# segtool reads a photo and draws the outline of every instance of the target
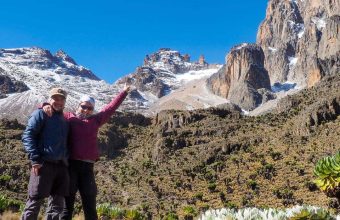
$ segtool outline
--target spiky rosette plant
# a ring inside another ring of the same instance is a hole
[[[251,220],[255,219],[258,220],[319,220],[333,220],[340,219],[340,216],[332,215],[329,211],[319,207],[311,206],[295,206],[290,208],[284,209],[271,209],[273,208],[265,209],[253,208],[233,209],[229,209],[225,208],[214,210],[208,210],[199,217],[198,220]]]
[[[339,151],[336,155],[332,156],[328,156],[323,158],[318,161],[314,169],[314,174],[317,178],[314,182],[318,187],[319,189],[327,194],[327,196],[339,198],[340,194],[340,153]]]
[[[308,208],[304,208],[299,212],[294,214],[293,216],[288,219],[291,220],[322,220],[335,220],[336,218],[330,214],[330,212],[326,210],[321,209],[315,210],[309,210]]]

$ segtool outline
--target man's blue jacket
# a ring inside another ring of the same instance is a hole
[[[63,160],[67,159],[67,144],[68,126],[68,122],[65,120],[62,112],[54,112],[52,116],[48,117],[41,108],[33,112],[28,121],[28,124],[23,134],[22,138],[23,144],[25,148],[28,153],[32,164],[42,164],[44,160],[52,161]]]

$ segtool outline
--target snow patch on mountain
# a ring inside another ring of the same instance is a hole
[[[289,25],[290,27],[294,32],[298,38],[301,38],[303,36],[305,29],[305,27],[303,23],[297,23],[291,20],[288,20]]]
[[[277,50],[277,48],[269,47],[267,48],[273,53],[275,53]]]
[[[303,36],[305,32],[305,29],[304,24],[300,29],[300,30],[297,34],[297,35],[299,39],[303,37],[301,36]]]
[[[190,71],[186,73],[176,75],[175,77],[177,81],[181,83],[184,82],[184,83],[189,82],[193,80],[202,79],[200,78],[210,77],[210,76],[218,71],[218,69],[214,69],[216,68],[212,69],[203,70],[195,71]]]
[[[210,76],[218,71],[220,67],[216,69],[211,69],[196,71],[191,71],[187,73],[180,75],[177,79],[180,85],[178,89],[173,91],[172,93],[159,99],[151,105],[151,108],[144,112],[148,115],[153,115],[163,110],[173,109],[184,110],[191,110],[201,108],[207,108],[215,106],[226,103],[230,102],[226,99],[216,95],[211,92],[206,86],[207,82],[206,81]]]
[[[297,57],[288,57],[289,65],[290,68],[294,67],[297,63],[298,59]]]
[[[319,31],[321,31],[325,26],[326,28],[326,24],[325,17],[320,17],[322,18],[318,17],[312,17],[311,20],[316,26]]]
[[[298,92],[305,87],[300,86],[299,87],[297,82],[289,81],[288,81],[281,83],[277,82],[273,84],[271,88],[272,92],[275,94],[276,98],[268,101],[259,106],[250,112],[244,113],[250,116],[254,116],[264,114],[269,112],[273,110],[277,107],[278,102],[284,97],[289,96],[287,95],[292,95]]]
[[[234,49],[239,50],[247,46],[249,44],[247,43],[242,43],[242,44],[236,47],[236,48]]]

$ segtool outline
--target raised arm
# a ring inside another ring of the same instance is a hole
[[[101,126],[106,123],[116,110],[121,104],[124,100],[128,94],[130,90],[130,87],[126,87],[122,92],[118,94],[116,98],[115,98],[99,112],[96,116],[98,119],[99,125]]]

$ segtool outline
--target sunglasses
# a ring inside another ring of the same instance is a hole
[[[94,108],[91,106],[84,105],[80,105],[80,106],[83,110],[87,110],[92,111]]]

